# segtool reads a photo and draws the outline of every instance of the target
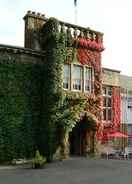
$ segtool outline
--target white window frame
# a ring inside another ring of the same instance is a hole
[[[106,106],[104,106],[104,101],[103,104],[103,121],[107,122],[111,122],[112,120],[112,87],[110,86],[105,86],[103,87],[106,91],[105,95],[103,92],[103,98],[106,98]],[[111,110],[111,119],[107,118],[109,117],[108,112],[109,114],[109,110]],[[108,106],[108,102],[110,98],[111,100],[111,106]],[[104,119],[104,110],[106,110],[106,116],[105,114],[106,118],[107,119]],[[109,89],[111,89],[111,95],[109,95]]]
[[[91,66],[87,66],[87,64],[84,68],[84,92],[87,93],[92,93],[93,92],[94,86],[93,87],[94,83],[94,71],[92,67]],[[86,77],[85,72],[87,68],[90,69],[91,77],[92,78],[88,81],[90,81],[90,85],[89,86],[90,90],[86,90],[85,87],[86,81]]]
[[[65,88],[63,87],[64,90],[69,90],[77,92],[82,92],[90,94],[94,92],[94,68],[88,65],[83,65],[76,63],[69,64],[65,63],[64,65],[68,65],[70,67],[69,82],[68,88]],[[74,89],[73,86],[73,74],[74,66],[77,66],[81,68],[81,88],[79,89]],[[90,90],[88,91],[89,90],[85,90],[86,77],[85,74],[86,68],[89,68],[91,73],[90,86]],[[63,79],[64,81],[64,77],[63,75]]]
[[[83,66],[82,65],[74,64],[73,63],[71,70],[71,74],[73,74],[74,69],[74,65],[76,67],[80,67],[81,69],[81,77],[80,81],[81,79],[81,84],[80,89],[74,89],[73,86],[73,82],[74,78],[73,80],[73,75],[71,75],[71,79],[72,83],[71,81],[71,87],[72,91],[82,92],[83,90],[82,91],[83,87]]]
[[[69,75],[68,80],[69,78],[68,83],[68,88],[64,88],[64,85],[63,88],[65,90],[70,90],[71,88],[71,65],[69,64],[64,64],[65,67],[67,65],[69,68]],[[64,83],[64,76],[63,77],[63,85]],[[64,75],[64,71],[63,74]]]

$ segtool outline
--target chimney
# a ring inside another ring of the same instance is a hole
[[[25,28],[24,43],[24,47],[27,48],[33,49],[36,50],[41,50],[40,37],[40,31],[43,25],[45,24],[46,20],[45,15],[38,13],[30,11],[27,11],[27,13],[24,17],[23,20],[24,18],[25,24]]]

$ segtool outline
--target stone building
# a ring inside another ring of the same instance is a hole
[[[120,141],[120,146],[123,147],[128,146],[132,146],[132,140],[131,136],[132,132],[132,94],[132,77],[128,76],[121,75],[120,72],[120,71],[103,68],[103,95],[104,101],[103,114],[104,131],[106,133],[105,135],[109,132],[115,130],[120,131],[129,135],[130,135],[130,138],[126,139],[127,138],[122,138]],[[117,98],[114,100],[112,97],[112,92],[115,87],[118,88],[120,97],[118,100],[118,107],[116,115],[115,114],[113,110],[116,109],[113,107],[113,103],[117,102]],[[118,114],[118,120],[117,118],[114,123],[114,120],[114,119],[117,114]]]
[[[0,107],[0,160],[11,159],[14,157],[27,156],[31,156],[34,149],[33,147],[38,144],[36,140],[40,139],[39,134],[40,130],[39,126],[43,116],[42,112],[44,104],[43,97],[44,88],[43,69],[48,63],[46,46],[44,42],[46,38],[47,45],[50,41],[43,32],[43,30],[47,25],[48,19],[43,14],[28,11],[24,18],[25,24],[25,40],[24,47],[18,47],[0,44],[0,84],[1,88],[0,97],[1,102]],[[131,116],[132,102],[131,92],[132,84],[132,77],[128,77],[120,75],[120,71],[102,68],[101,59],[101,53],[104,49],[103,44],[103,33],[90,29],[60,21],[59,20],[58,33],[65,33],[66,37],[68,38],[65,46],[66,54],[63,70],[63,88],[66,93],[71,92],[73,96],[82,96],[86,98],[87,104],[85,110],[95,117],[97,122],[97,133],[94,135],[97,142],[105,143],[108,139],[107,134],[113,131],[118,131],[123,123],[129,124],[127,131],[131,133],[132,114]],[[69,151],[73,154],[83,155],[86,151],[86,145],[91,148],[91,141],[93,141],[93,132],[82,132],[81,122],[78,127],[75,127],[73,131],[69,133],[70,149]],[[51,33],[55,33],[52,25],[50,28]],[[128,122],[125,118],[127,113]],[[128,79],[130,83],[126,85],[126,80],[128,83]],[[22,147],[18,146],[21,142]],[[34,130],[35,132],[35,136],[33,136]],[[129,144],[132,141],[128,140]],[[8,142],[10,144],[4,144]]]
[[[121,119],[120,115],[121,111],[120,90],[120,71],[108,69],[107,68],[103,68],[103,95],[103,120],[102,122],[104,126],[104,141],[108,139],[107,134],[111,132],[111,131],[115,131],[119,130],[120,126]]]

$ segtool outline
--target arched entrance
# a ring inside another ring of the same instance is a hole
[[[85,138],[84,136],[84,132],[80,123],[76,123],[78,124],[73,128],[72,133],[71,131],[69,135],[70,149],[70,154],[73,155],[82,155],[84,151],[83,148]]]
[[[91,114],[87,113],[85,113],[85,114],[81,121],[77,123],[75,127],[73,128],[72,132],[69,133],[69,146],[70,154],[73,155],[81,155],[79,156],[85,155],[91,152],[94,152],[95,140],[96,122],[96,121]]]

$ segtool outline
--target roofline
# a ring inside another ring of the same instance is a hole
[[[62,21],[57,18],[57,19],[60,23],[61,24],[65,24],[63,25],[74,27],[72,28],[77,28],[83,30],[88,30],[97,34],[99,34],[103,36],[104,34],[104,33],[97,31],[94,30],[89,27],[84,27],[74,24]],[[33,12],[29,10],[28,12],[27,10],[27,14],[23,17],[24,21],[27,17],[37,18],[45,21],[48,21],[49,18],[45,17],[45,14],[37,13],[33,11]]]
[[[121,73],[121,72],[122,71],[113,69],[102,67],[102,70],[105,70],[114,72]]]
[[[39,51],[31,49],[18,46],[7,45],[5,44],[0,44],[0,51],[3,50],[5,50],[9,52],[11,51],[15,53],[24,53],[32,55],[40,56],[44,56],[45,54],[45,52],[43,51]]]
[[[121,74],[120,76],[122,77],[126,77],[132,79],[132,76],[128,75]]]

